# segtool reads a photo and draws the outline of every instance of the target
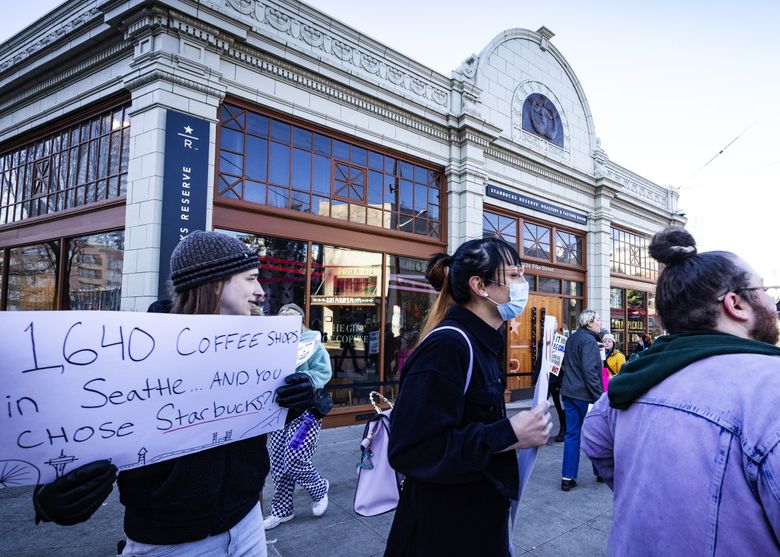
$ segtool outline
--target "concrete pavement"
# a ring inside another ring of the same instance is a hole
[[[323,431],[315,460],[319,470],[330,482],[329,508],[321,518],[314,518],[311,512],[311,501],[305,491],[297,490],[295,496],[296,518],[267,532],[269,557],[371,557],[382,556],[393,513],[371,518],[360,517],[352,511],[356,464],[359,459],[358,446],[364,426],[352,426]],[[612,498],[610,490],[603,484],[595,482],[587,457],[582,456],[577,488],[567,493],[560,491],[560,471],[563,444],[552,442],[540,449],[534,472],[519,512],[519,524],[513,539],[517,555],[589,557],[605,555],[607,534],[612,520]],[[47,524],[34,525],[30,488],[0,489],[0,555],[19,557],[49,556],[70,557],[96,556],[105,557],[116,555],[116,542],[123,538],[122,525],[123,510],[115,490],[104,505],[87,523],[70,527]],[[264,495],[266,514],[272,496],[269,477]],[[516,409],[524,404],[512,403]]]

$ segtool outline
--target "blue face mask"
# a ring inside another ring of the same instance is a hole
[[[486,298],[496,305],[500,315],[504,321],[509,321],[520,316],[524,310],[527,304],[529,295],[529,286],[527,282],[509,285],[510,300],[505,303],[498,303],[486,296]]]

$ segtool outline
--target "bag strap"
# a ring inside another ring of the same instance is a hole
[[[467,391],[471,380],[473,368],[473,350],[472,345],[468,336],[462,329],[454,326],[448,326],[444,325],[436,328],[429,332],[423,340],[427,339],[432,334],[438,331],[447,329],[454,330],[461,334],[466,341],[469,349],[469,363],[464,391],[464,396]]]

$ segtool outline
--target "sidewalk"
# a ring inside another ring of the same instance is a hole
[[[371,557],[382,556],[393,513],[373,518],[362,518],[352,511],[356,464],[359,459],[358,447],[364,426],[359,425],[323,431],[315,460],[319,470],[330,482],[330,506],[321,518],[312,517],[310,500],[305,492],[298,490],[295,496],[296,518],[267,532],[269,557]],[[550,443],[540,449],[535,469],[518,515],[518,526],[513,540],[517,555],[528,554],[543,556],[587,557],[604,555],[608,530],[612,520],[612,495],[606,485],[595,482],[588,459],[582,456],[577,488],[567,493],[560,491],[560,471],[563,443]],[[34,525],[30,488],[0,489],[0,554],[18,557],[56,556],[81,557],[85,555],[107,557],[115,555],[117,541],[122,538],[122,509],[115,490],[104,505],[87,523],[70,527],[47,524]],[[266,513],[272,496],[269,477],[264,495]],[[526,400],[509,405],[514,410],[528,405]]]

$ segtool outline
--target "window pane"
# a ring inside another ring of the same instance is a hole
[[[356,164],[362,166],[367,166],[367,153],[366,149],[352,145],[351,150],[351,161]]]
[[[314,133],[314,151],[322,154],[327,156],[331,156],[331,139],[325,136]]]
[[[571,281],[563,280],[563,287],[564,289],[563,294],[566,296],[582,296],[583,286],[582,282]]]
[[[314,157],[312,188],[313,192],[328,196],[331,194],[331,159],[316,154]]]
[[[283,122],[276,120],[271,120],[271,139],[278,141],[287,145],[289,145],[291,141],[291,132],[292,126]]]
[[[266,185],[264,184],[246,180],[244,186],[244,199],[255,203],[266,204]]]
[[[290,208],[297,211],[304,212],[309,212],[311,203],[310,199],[311,197],[309,193],[305,193],[296,191],[292,191],[291,204]]]
[[[524,224],[523,255],[527,256],[549,260],[550,258],[550,228],[525,222]]]
[[[337,140],[333,140],[333,157],[340,160],[346,161],[350,161],[350,152],[349,145],[341,141]]]
[[[293,149],[292,184],[293,188],[306,191],[310,191],[311,173],[311,153],[307,151],[303,151],[299,149]]]
[[[62,296],[64,309],[81,310],[103,310],[116,311],[120,310],[124,235],[123,230],[72,239],[68,241],[68,261],[71,273],[65,283],[66,292]]]
[[[582,265],[582,237],[566,232],[556,231],[556,260],[561,263],[576,265]]]
[[[225,151],[220,151],[220,164],[219,171],[222,172],[235,175],[243,175],[243,155],[238,154]]]
[[[382,203],[382,184],[383,176],[380,172],[369,171],[369,183],[368,204],[377,207],[381,207]]]
[[[289,186],[290,174],[290,147],[286,145],[282,145],[271,141],[270,148],[270,163],[269,182],[277,185]]]
[[[246,176],[252,179],[265,182],[267,179],[268,142],[264,139],[256,138],[252,136],[247,136]]]
[[[538,291],[541,292],[555,294],[561,294],[561,281],[558,279],[549,278],[545,277],[538,277]]]
[[[45,243],[9,249],[7,306],[7,310],[55,310],[56,285],[59,265],[59,240]]]
[[[252,112],[248,112],[247,121],[247,131],[248,133],[262,137],[268,137],[268,123],[269,119],[266,117]]]
[[[330,246],[312,244],[312,269],[309,323],[315,328],[322,327],[323,341],[331,357],[334,378],[327,384],[336,404],[347,405],[351,403],[366,402],[368,394],[374,388],[379,377],[379,359],[381,336],[379,324],[380,306],[383,290],[381,280],[382,254]]]
[[[388,288],[385,309],[385,321],[383,331],[384,353],[383,363],[385,384],[398,382],[400,371],[416,345],[418,340],[418,334],[426,317],[436,298],[437,293],[430,285],[425,277],[427,261],[397,256],[388,256],[386,273]]]
[[[288,202],[289,190],[285,188],[277,187],[270,187],[268,190],[268,205],[274,207],[284,208],[288,208],[289,203]]]
[[[244,152],[244,134],[241,132],[225,128],[221,128],[220,145],[222,149],[227,149],[236,152]]]
[[[293,138],[294,146],[303,149],[310,151],[312,148],[312,132],[308,130],[302,129],[294,126],[293,131]]]

